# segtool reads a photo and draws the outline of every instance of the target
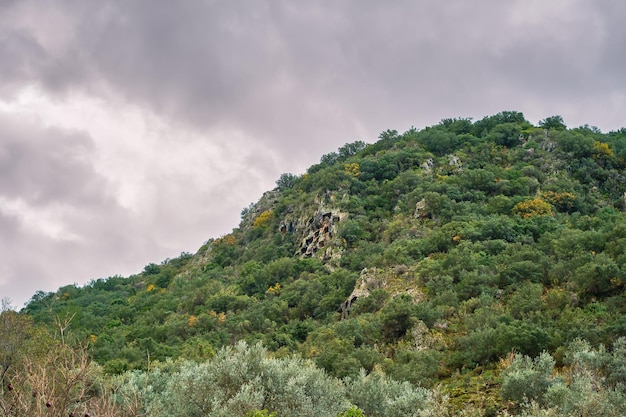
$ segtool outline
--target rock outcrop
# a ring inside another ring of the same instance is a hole
[[[308,220],[305,232],[309,232],[302,238],[299,248],[299,252],[302,257],[311,257],[331,243],[333,237],[335,233],[335,224],[340,221],[340,217],[331,211],[327,212],[319,212],[313,217]]]
[[[375,289],[382,289],[388,292],[391,297],[395,297],[404,294],[409,295],[416,304],[424,299],[424,294],[418,287],[411,273],[405,265],[398,265],[394,268],[387,269],[371,268],[366,268],[362,270],[353,291],[345,301],[341,305],[342,319],[347,318],[353,303],[358,299],[368,297]]]
[[[347,218],[348,214],[339,210],[335,202],[337,197],[335,193],[327,191],[317,196],[310,203],[301,202],[289,207],[282,212],[278,228],[283,235],[293,234],[296,242],[298,242],[297,254],[304,258],[317,256],[326,261],[339,258],[343,250],[343,246],[337,236],[337,228],[339,223]],[[245,210],[241,226],[244,229],[253,227],[254,220],[263,212],[274,210],[278,202],[279,190],[274,190],[264,194],[259,202]]]

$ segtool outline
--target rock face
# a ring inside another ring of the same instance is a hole
[[[265,192],[257,203],[251,205],[242,211],[242,220],[240,224],[240,228],[245,230],[253,227],[254,221],[261,213],[272,210],[277,204],[279,200],[279,191],[275,189],[275,190]]]
[[[301,202],[289,207],[283,212],[278,228],[282,234],[293,234],[298,245],[297,254],[304,258],[319,256],[324,262],[339,258],[343,250],[343,246],[337,237],[337,228],[339,223],[348,217],[347,213],[340,211],[335,203],[337,197],[334,193],[326,191],[320,194],[308,203]],[[245,210],[245,215],[241,225],[243,229],[253,227],[254,220],[261,212],[274,210],[278,202],[279,190],[275,190],[265,193],[259,202]]]
[[[434,165],[434,161],[431,157],[421,164],[421,168],[425,171],[423,172],[429,173],[429,174],[433,172]]]
[[[331,198],[327,195],[315,199],[313,206],[293,207],[287,215],[282,220],[280,226],[280,230],[283,234],[288,233],[294,233],[297,242],[300,242],[296,253],[303,258],[309,258],[315,256],[320,256],[322,260],[327,261],[334,257],[333,252],[337,252],[338,246],[338,242],[336,238],[338,223],[347,215],[341,212],[331,204]]]
[[[399,265],[394,268],[385,270],[377,268],[366,268],[361,271],[360,276],[356,283],[353,291],[342,304],[341,308],[342,312],[341,316],[343,320],[348,317],[352,305],[358,298],[370,296],[372,290],[383,289],[389,293],[391,297],[395,297],[404,294],[410,295],[414,303],[420,302],[424,298],[424,294],[417,288],[411,276],[406,276],[408,271],[405,265]]]
[[[331,211],[327,212],[318,212],[314,217],[310,218],[305,231],[308,232],[303,238],[300,244],[299,252],[302,257],[311,257],[330,243],[335,233],[335,224],[340,221],[340,216],[335,214]]]
[[[427,200],[423,199],[416,203],[416,206],[414,214],[414,218],[418,219],[423,218],[429,217],[429,215],[427,211],[426,210],[426,201]]]
[[[449,163],[451,167],[455,168],[457,173],[461,173],[463,169],[463,164],[461,160],[457,155],[451,154],[452,155],[448,155]]]

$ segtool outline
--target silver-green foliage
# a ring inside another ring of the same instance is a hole
[[[184,361],[177,364],[167,363],[148,372],[135,372],[126,374],[118,391],[127,409],[153,417],[227,417],[242,416],[264,409],[279,416],[324,417],[334,417],[356,405],[369,417],[414,416],[441,416],[445,408],[445,399],[434,397],[428,390],[392,380],[378,373],[367,375],[363,371],[358,377],[344,381],[331,377],[308,361],[294,357],[276,359],[268,357],[265,349],[259,344],[252,346],[240,341],[235,346],[223,348],[209,361],[202,363]]]
[[[505,370],[501,390],[501,396],[506,400],[510,400],[519,403],[525,403],[536,402],[543,405],[546,390],[555,382],[552,376],[555,361],[547,352],[543,352],[540,356],[534,359],[524,355],[515,355],[511,365]]]
[[[392,417],[401,416],[406,417],[435,416],[445,414],[445,408],[441,403],[441,398],[436,398],[435,393],[426,389],[414,386],[407,382],[396,381],[382,374],[375,372],[368,375],[362,369],[357,377],[345,380],[348,399],[362,410],[369,417]]]
[[[603,345],[593,349],[587,341],[577,340],[569,346],[564,359],[566,366],[555,376],[554,361],[549,354],[544,353],[534,360],[524,356],[516,355],[510,367],[504,371],[501,394],[504,399],[517,402],[522,408],[521,416],[528,417],[551,416],[559,417],[566,416],[612,417],[623,416],[626,409],[626,387],[624,378],[626,366],[626,338],[620,338],[615,342],[612,352],[608,352]]]
[[[261,345],[249,346],[242,342],[220,350],[212,360],[200,364],[189,361],[182,362],[177,370],[168,374],[153,370],[147,382],[137,374],[131,380],[135,392],[145,392],[144,408],[149,416],[188,417],[223,417],[242,416],[249,412],[265,409],[275,412],[280,416],[298,415],[303,416],[335,416],[349,406],[344,396],[344,389],[341,382],[327,375],[304,360],[296,358],[276,359],[267,358],[265,349]]]

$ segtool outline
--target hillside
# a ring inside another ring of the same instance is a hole
[[[339,380],[350,381],[376,374],[448,395],[446,407],[454,415],[469,407],[478,415],[501,415],[505,412],[532,415],[574,415],[590,405],[581,399],[590,388],[606,406],[600,415],[608,415],[626,402],[621,390],[626,379],[623,339],[626,335],[626,251],[626,130],[605,133],[588,126],[568,129],[559,116],[548,117],[535,127],[519,112],[503,112],[475,122],[467,119],[445,119],[435,126],[399,133],[389,129],[375,143],[351,142],[326,155],[303,175],[283,174],[258,202],[243,210],[239,227],[227,235],[208,240],[196,253],[147,265],[138,275],[95,280],[83,287],[68,285],[53,293],[36,293],[22,313],[52,329],[65,319],[73,338],[89,344],[90,353],[107,376],[157,367],[171,359],[208,360],[224,347],[262,344],[274,360],[302,357]],[[586,389],[571,382],[573,374],[590,380]],[[377,411],[351,400],[370,417]],[[563,414],[540,414],[551,407]],[[594,356],[597,362],[579,359]]]

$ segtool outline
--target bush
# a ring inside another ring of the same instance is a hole
[[[368,416],[376,417],[419,416],[436,415],[434,408],[434,402],[432,397],[426,389],[414,386],[407,382],[397,382],[379,373],[374,373],[367,375],[362,370],[357,377],[347,379],[346,384],[348,399]]]
[[[501,393],[503,399],[513,401],[523,410],[521,416],[564,416],[587,416],[610,417],[622,416],[626,405],[626,395],[625,388],[620,380],[624,362],[623,346],[626,339],[620,339],[615,343],[613,354],[608,353],[602,345],[595,349],[586,341],[576,340],[565,351],[565,366],[559,373],[563,378],[553,376],[554,360],[546,351],[533,360],[527,356],[515,355],[509,367],[503,371],[503,379]],[[618,379],[613,377],[619,375]]]
[[[267,228],[273,219],[273,211],[270,210],[262,212],[254,221],[253,225],[254,229],[260,228],[262,229]]]
[[[147,413],[154,416],[185,417],[203,416],[212,417],[244,416],[247,412],[255,415],[264,410],[283,416],[293,415],[314,417],[335,415],[350,406],[344,398],[344,389],[340,381],[332,378],[306,361],[297,358],[271,359],[266,357],[266,350],[260,345],[249,346],[241,341],[233,347],[222,348],[212,360],[200,364],[188,361],[182,362],[178,370],[168,374],[158,369],[149,373],[137,374],[143,375],[145,390],[137,388],[143,398]]]
[[[407,296],[400,296],[393,299],[381,310],[382,324],[382,329],[383,335],[386,339],[391,341],[396,340],[404,336],[407,332],[417,321],[411,299]]]
[[[338,417],[366,417],[362,410],[354,406],[342,413],[338,414]]]
[[[167,362],[148,372],[131,372],[118,379],[120,404],[135,415],[140,414],[162,417],[220,417],[243,416],[259,417],[288,416],[318,417],[323,416],[361,417],[435,416],[442,412],[445,399],[437,398],[428,390],[392,380],[380,373],[368,375],[363,371],[354,378],[348,378],[343,382],[327,375],[307,361],[297,358],[271,359],[261,345],[250,346],[242,341],[233,346],[221,349],[212,360],[200,364],[189,361],[178,363]]]
[[[519,404],[534,402],[541,404],[545,403],[545,395],[547,390],[554,382],[552,377],[552,373],[555,362],[553,358],[545,351],[536,359],[521,355],[515,355],[509,367],[503,372],[503,380],[501,390],[501,395],[504,400],[513,401]]]
[[[536,198],[531,200],[527,200],[516,204],[513,208],[512,213],[524,218],[528,218],[538,216],[548,216],[553,214],[551,205],[545,201],[539,198]]]
[[[487,137],[487,141],[488,140],[492,141],[498,145],[509,147],[515,146],[519,144],[519,138],[521,131],[521,129],[519,125],[515,123],[504,123],[495,127]]]

